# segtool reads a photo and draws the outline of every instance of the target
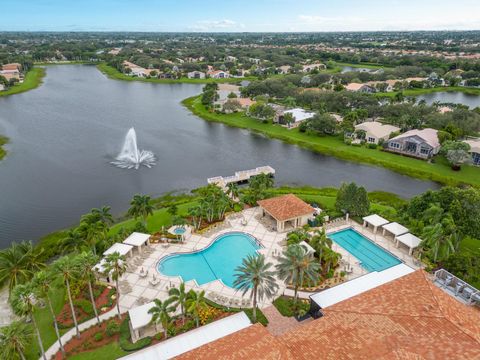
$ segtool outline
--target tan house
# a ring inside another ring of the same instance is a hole
[[[476,139],[466,140],[465,142],[470,145],[470,149],[469,151],[472,156],[472,160],[474,165],[480,166],[480,137]]]
[[[377,90],[375,88],[368,84],[364,83],[350,83],[344,88],[348,91],[357,92],[369,93],[373,93]]]
[[[389,140],[387,145],[386,150],[421,159],[429,159],[438,153],[440,149],[440,143],[437,135],[438,131],[430,128],[419,130],[417,129],[408,131]]]
[[[293,194],[285,195],[258,201],[258,204],[262,210],[263,217],[270,216],[276,223],[276,231],[281,232],[287,231],[307,224],[309,217],[310,219],[315,211],[314,208]]]
[[[365,132],[365,142],[373,144],[378,144],[382,140],[388,140],[391,134],[395,132],[400,131],[400,128],[391,125],[383,124],[379,122],[365,122],[354,126],[356,131],[360,130]]]

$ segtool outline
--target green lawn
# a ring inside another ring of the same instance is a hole
[[[0,135],[0,160],[4,158],[5,157],[7,152],[6,151],[3,147],[7,142],[8,144],[8,138],[4,136]]]
[[[7,96],[24,92],[38,87],[42,82],[42,80],[45,75],[45,69],[37,67],[35,67],[28,71],[22,84],[17,84],[5,91],[0,91],[0,96]]]
[[[201,104],[199,96],[183,100],[183,104],[195,114],[207,121],[218,122],[231,126],[247,129],[293,144],[321,153],[351,161],[371,164],[384,167],[399,173],[422,179],[427,179],[451,185],[469,184],[480,188],[480,168],[472,166],[463,166],[461,171],[453,171],[444,159],[437,157],[434,164],[421,160],[406,157],[376,149],[346,145],[339,137],[310,135],[300,132],[296,129],[289,130],[283,127],[269,123],[263,123],[247,116],[243,113],[221,114],[210,112]]]
[[[35,316],[37,323],[40,329],[44,349],[46,350],[57,340],[53,324],[53,321],[48,306],[40,309],[36,309]],[[62,286],[60,278],[55,283],[54,287],[50,293],[50,297],[55,313],[58,314],[65,304],[66,289]],[[39,351],[38,342],[35,336],[26,353],[27,359],[36,360],[39,358]],[[61,334],[65,333],[68,330],[60,329]]]
[[[86,352],[69,357],[69,360],[114,360],[127,355],[130,353],[122,350],[117,342],[112,343],[92,351]]]
[[[452,86],[450,87],[439,87],[420,89],[408,89],[402,91],[403,95],[408,96],[416,96],[424,94],[439,92],[461,92],[465,93],[469,95],[480,95],[480,88],[465,87],[459,86]],[[381,97],[394,97],[398,92],[380,92],[375,94],[376,96]]]
[[[122,73],[113,67],[110,66],[105,63],[101,63],[97,65],[98,69],[108,77],[112,79],[128,81],[136,81],[158,83],[190,83],[194,84],[217,83],[236,83],[245,80],[253,81],[258,79],[255,77],[234,78],[218,79],[209,78],[203,79],[191,79],[184,77],[177,79],[170,79],[146,78],[130,76]]]

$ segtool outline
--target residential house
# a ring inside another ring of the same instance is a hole
[[[379,122],[370,121],[359,124],[355,125],[355,132],[361,131],[365,131],[365,142],[372,144],[379,144],[380,141],[385,141],[389,138],[392,133],[400,131],[400,128],[387,124],[383,124]]]
[[[187,73],[187,77],[190,79],[205,79],[206,75],[204,72],[200,71],[192,71]]]
[[[386,150],[422,159],[429,159],[438,153],[440,149],[440,144],[437,133],[437,130],[429,128],[421,130],[416,129],[408,131],[389,140],[386,147]]]
[[[208,77],[216,79],[229,78],[230,76],[229,72],[221,70],[210,70],[206,73]]]
[[[119,54],[122,49],[123,48],[115,48],[111,49],[109,52],[108,50],[108,54],[115,56]]]
[[[218,88],[217,92],[218,96],[218,101],[226,100],[230,94],[234,93],[238,99],[241,95],[240,88],[240,86],[232,84],[224,83],[220,84],[218,84]]]
[[[470,145],[470,149],[469,152],[470,152],[472,156],[472,160],[474,165],[480,166],[480,138],[475,139],[467,140],[465,142]]]
[[[238,59],[236,57],[232,56],[226,56],[225,58],[225,62],[237,62]]]
[[[350,83],[346,86],[346,90],[349,91],[367,93],[375,93],[376,89],[370,85],[365,83],[366,84],[360,83]]]
[[[249,58],[248,60],[250,63],[257,64],[257,65],[260,64],[261,60],[262,59],[256,58]]]
[[[303,65],[303,67],[302,71],[305,72],[310,72],[313,70],[324,70],[326,69],[326,65],[322,63],[313,63],[315,64],[311,64]]]
[[[284,65],[279,67],[278,66],[277,71],[281,74],[286,74],[290,73],[291,70],[291,66],[289,65]]]
[[[24,81],[23,80],[23,75],[21,71],[22,69],[21,64],[17,63],[11,63],[7,64],[1,65],[0,76],[1,76],[5,77],[9,82],[12,78],[20,82]]]
[[[295,108],[293,109],[276,111],[273,121],[282,125],[288,125],[292,127],[296,127],[297,126],[302,122],[315,116],[317,114],[314,112],[310,112],[305,110],[301,108]],[[284,119],[284,118],[286,114],[291,114],[293,117],[293,123],[291,124],[287,124]]]

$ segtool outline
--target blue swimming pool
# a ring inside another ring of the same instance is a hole
[[[200,285],[219,279],[226,285],[233,288],[234,277],[235,269],[241,264],[243,259],[248,255],[254,255],[260,247],[254,238],[246,233],[238,232],[233,232],[222,235],[215,239],[209,247],[200,251],[194,253],[178,254],[168,256],[159,262],[158,267],[158,271],[163,274],[169,276],[181,276],[184,282],[194,279]]]
[[[401,263],[400,260],[353,229],[349,228],[349,229],[339,231],[328,235],[329,238],[347,251],[360,261],[362,267],[369,271],[381,271]]]

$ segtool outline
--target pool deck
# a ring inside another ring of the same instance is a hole
[[[270,228],[266,222],[261,219],[261,209],[256,207],[228,216],[220,231],[212,230],[203,235],[193,234],[182,244],[151,244],[148,251],[136,256],[136,265],[133,265],[133,260],[128,260],[132,265],[120,280],[120,306],[122,312],[151,301],[157,298],[163,300],[168,298],[168,289],[173,286],[177,287],[182,281],[180,277],[169,277],[158,272],[156,268],[159,261],[164,257],[174,253],[186,253],[203,249],[212,243],[219,235],[234,231],[244,232],[254,236],[264,247],[258,251],[265,255],[268,261],[274,265],[278,263],[278,259],[273,256],[274,252],[282,252],[287,233],[278,233]],[[403,248],[397,248],[392,239],[384,237],[380,234],[374,234],[368,229],[352,221],[345,224],[328,228],[327,233],[338,231],[349,227],[353,228],[400,259],[407,265],[415,269],[420,268],[408,254],[408,250]],[[187,291],[191,289],[206,291],[207,297],[211,297],[212,293],[229,299],[242,300],[242,294],[227,286],[218,280],[199,286],[195,281],[191,280],[185,283]],[[332,248],[343,255],[343,260],[350,264],[353,271],[347,275],[347,281],[367,273],[358,263],[356,259],[342,248],[334,243]],[[269,306],[278,295],[290,292],[282,281],[277,280],[279,287],[277,295],[270,299],[265,299],[258,304],[261,309]],[[151,285],[152,274],[161,281],[155,285]],[[148,275],[144,277],[140,276],[141,267],[148,271]],[[301,297],[307,298],[311,293],[301,292]]]

